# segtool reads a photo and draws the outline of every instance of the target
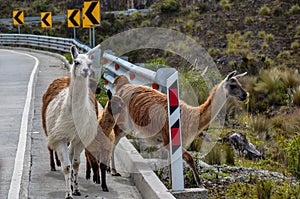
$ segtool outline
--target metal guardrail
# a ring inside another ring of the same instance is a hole
[[[161,68],[156,71],[157,72],[136,65],[131,63],[126,60],[119,57],[114,56],[114,53],[110,50],[106,50],[103,54],[99,61],[103,59],[104,72],[103,76],[104,80],[104,87],[113,91],[112,85],[116,76],[125,75],[129,79],[130,83],[141,85],[149,86],[162,92],[166,93],[166,79],[176,71],[174,68]],[[0,45],[34,47],[41,49],[49,49],[58,51],[63,52],[69,52],[71,45],[75,45],[79,49],[80,53],[84,53],[90,50],[90,47],[77,41],[73,39],[56,37],[26,34],[0,34]],[[96,65],[102,65],[100,63]],[[101,74],[100,70],[98,74]]]
[[[105,51],[102,57],[105,70],[103,77],[105,79],[104,84],[105,89],[110,89],[113,93],[115,92],[112,87],[112,85],[116,76],[125,75],[129,79],[130,83],[135,84],[148,86],[153,88],[161,92],[166,93],[166,81],[169,76],[173,74],[176,70],[173,68],[159,68],[156,72],[136,65],[129,62],[121,58],[114,56],[112,51],[108,50],[110,51]]]
[[[73,39],[56,37],[48,36],[37,35],[25,34],[0,34],[0,45],[4,45],[25,46],[29,46],[36,47],[42,49],[49,49],[56,50],[62,52],[69,52],[70,50],[71,45],[75,45],[79,50],[82,53],[89,51],[91,49],[89,46],[82,44],[79,42]]]

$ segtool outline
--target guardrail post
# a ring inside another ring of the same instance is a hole
[[[184,189],[183,171],[182,150],[182,137],[181,133],[180,110],[180,101],[179,96],[178,77],[178,73],[177,71],[167,79],[167,89],[168,105],[169,127],[170,152],[171,162],[172,187],[173,191],[183,191]]]

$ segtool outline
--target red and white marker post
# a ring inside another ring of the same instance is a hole
[[[172,191],[183,191],[184,189],[183,167],[182,154],[182,137],[181,133],[180,114],[180,101],[179,96],[178,77],[178,73],[177,71],[167,79],[167,86],[168,108],[169,125],[170,147],[171,166],[172,182]]]

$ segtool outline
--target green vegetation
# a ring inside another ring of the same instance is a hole
[[[180,11],[180,3],[176,0],[163,0],[162,3],[161,8],[161,12],[166,13],[174,13]]]
[[[260,14],[258,15],[270,15],[271,10],[270,9],[267,5],[263,5],[260,9],[258,13]]]

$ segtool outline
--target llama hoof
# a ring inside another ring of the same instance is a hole
[[[108,186],[102,186],[103,193],[104,192],[109,192],[108,188],[106,187]]]
[[[81,194],[79,190],[75,190],[73,193],[74,196],[81,196]]]
[[[57,161],[56,164],[58,167],[61,167],[61,162],[59,161]]]
[[[56,169],[55,168],[51,168],[51,171],[56,171]]]
[[[70,194],[69,192],[67,195],[66,193],[65,199],[73,199],[73,198]]]
[[[121,174],[119,173],[113,173],[112,176],[121,176]]]

